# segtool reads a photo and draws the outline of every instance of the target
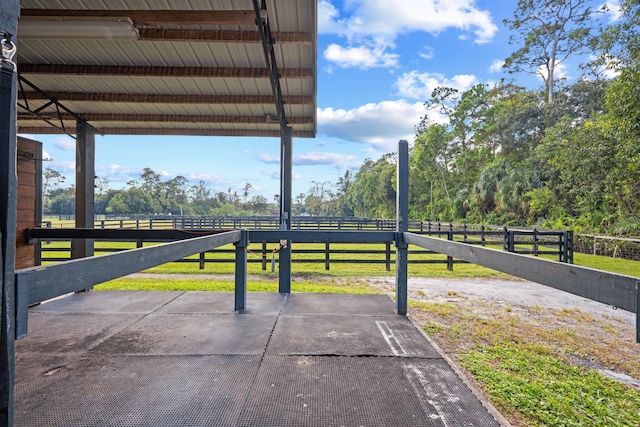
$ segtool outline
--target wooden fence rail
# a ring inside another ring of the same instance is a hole
[[[572,262],[572,255],[570,243],[570,234],[566,232],[511,229],[504,228],[500,230],[482,228],[475,230],[465,227],[455,228],[451,225],[442,228],[439,224],[417,233],[474,245],[498,248],[514,253],[553,257],[563,262]],[[41,241],[41,258],[43,262],[55,262],[71,259],[71,245],[63,247],[51,247],[46,243],[55,240],[64,240],[69,241],[73,238],[91,238],[98,242],[136,242],[137,248],[142,247],[144,242],[160,242],[186,238],[196,235],[225,231],[218,229],[182,229],[162,228],[114,229],[105,227],[98,229],[32,229],[28,239]],[[331,247],[331,241],[321,242],[325,245],[315,248],[297,248],[292,245],[293,263],[324,263],[326,271],[330,269],[331,264],[357,264],[361,263],[384,264],[388,272],[395,263],[390,239],[383,249],[348,249]],[[236,261],[232,256],[235,250],[222,248],[201,253],[198,259],[190,258],[182,259],[177,262],[198,263],[202,270],[209,263],[232,263]],[[441,259],[421,259],[421,255],[431,255],[435,252],[413,248],[409,253],[408,262],[412,264],[431,264],[446,263],[449,270],[453,270],[453,264],[463,262],[448,256]],[[254,245],[250,252],[259,256],[259,258],[249,258],[248,263],[262,263],[262,270],[266,271],[270,262],[269,258],[274,257],[273,250],[268,249],[266,243],[254,240],[254,244],[262,244],[258,250]],[[101,245],[95,250],[99,253],[108,253],[121,251],[126,249]],[[295,257],[295,255],[319,255],[316,257]],[[357,236],[360,231],[355,230],[353,235]],[[340,232],[348,232],[351,230],[340,230]],[[345,258],[349,254],[355,256]],[[274,230],[262,230],[266,232]]]

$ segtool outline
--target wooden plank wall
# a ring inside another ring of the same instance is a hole
[[[32,228],[40,225],[41,219],[42,187],[42,146],[40,142],[18,136],[17,149],[17,170],[18,178],[16,248],[15,270],[34,266],[39,264],[39,255],[36,250],[36,245],[28,244],[26,240],[24,230],[28,228]]]

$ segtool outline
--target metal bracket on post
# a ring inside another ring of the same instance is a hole
[[[244,230],[240,230],[241,234],[240,240],[234,244],[236,248],[235,277],[235,287],[234,310],[238,311],[246,309],[246,303],[247,267],[247,249],[249,245],[249,231],[242,229]]]

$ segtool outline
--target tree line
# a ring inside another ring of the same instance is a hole
[[[504,22],[513,32],[512,42],[521,46],[505,61],[505,68],[512,74],[540,74],[545,86],[538,90],[528,90],[512,80],[490,84],[478,84],[463,92],[447,87],[436,88],[425,103],[426,113],[416,128],[416,139],[410,153],[410,217],[420,219],[560,228],[616,234],[640,234],[640,68],[640,0],[621,1],[621,17],[613,24],[597,30],[591,26],[592,18],[604,10],[592,10],[589,0],[520,0],[513,19]],[[355,174],[342,200],[348,211],[358,216],[393,217],[395,196],[395,155],[390,153],[375,161],[369,159]],[[560,64],[572,57],[581,55],[590,59],[580,67],[584,75],[572,83],[560,78],[556,72]]]
[[[502,80],[494,84],[478,84],[463,92],[451,87],[438,87],[425,102],[425,115],[416,126],[416,138],[410,152],[410,216],[415,219],[532,226],[625,234],[640,233],[640,62],[640,0],[621,1],[620,19],[602,28],[595,28],[592,19],[604,10],[593,10],[591,0],[520,0],[512,19],[504,20],[516,49],[505,61],[505,69],[513,75],[538,74],[545,85],[536,91],[519,85],[516,80]],[[130,182],[125,190],[108,190],[104,180],[97,180],[96,213],[161,213],[207,215],[266,214],[278,209],[278,195],[271,201],[260,195],[249,196],[252,185],[247,182],[241,194],[230,190],[212,194],[203,181],[193,186],[182,176],[163,182],[153,170],[146,168],[138,179]],[[396,154],[388,153],[375,160],[368,158],[358,170],[345,172],[336,182],[313,182],[309,190],[294,197],[293,214],[381,217],[392,218],[395,214]],[[73,206],[73,190],[63,187],[58,172],[48,170],[45,174],[45,212],[61,213]],[[581,67],[583,75],[570,83],[559,77],[557,67],[573,57],[589,57]]]

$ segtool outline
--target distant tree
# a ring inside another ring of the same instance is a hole
[[[259,195],[255,195],[257,196],[253,196],[251,200],[249,200],[248,204],[250,208],[254,213],[259,215],[268,213],[268,201],[265,196]]]
[[[73,186],[68,188],[62,189],[61,188],[54,190],[50,193],[50,200],[47,209],[47,213],[59,215],[73,215],[75,212],[75,190]]]
[[[111,199],[106,209],[107,213],[114,214],[154,214],[155,207],[151,195],[137,188],[130,188],[115,195]]]
[[[59,172],[55,170],[47,167],[43,173],[43,192],[45,197],[51,189],[61,186],[65,182],[66,178]]]
[[[590,5],[593,0],[519,0],[513,19],[505,19],[504,22],[514,34],[510,35],[510,43],[522,45],[506,59],[504,66],[511,73],[525,73],[538,75],[545,81],[547,102],[551,102],[553,98],[557,67],[572,56],[582,54],[596,45],[598,38],[591,33],[590,21],[594,13]]]
[[[95,187],[97,191],[97,194],[106,194],[109,190],[109,182],[108,178],[104,177],[96,176],[95,179]]]
[[[192,202],[203,202],[207,200],[211,197],[211,190],[207,189],[205,180],[199,180],[198,184],[191,186],[189,192],[189,196]]]
[[[243,200],[246,205],[249,193],[249,192],[253,186],[248,182],[247,181],[243,187]]]

